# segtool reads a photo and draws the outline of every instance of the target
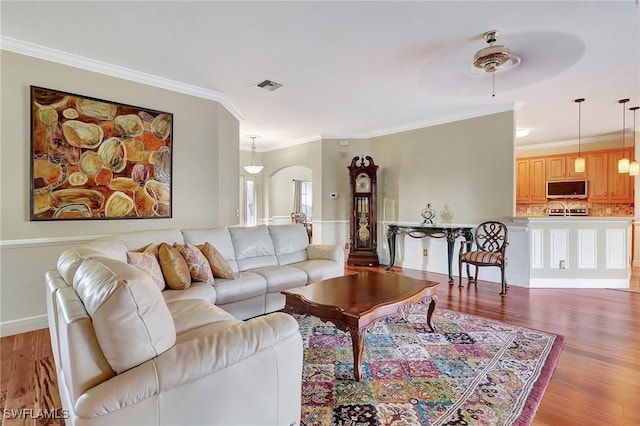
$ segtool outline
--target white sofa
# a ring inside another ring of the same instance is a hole
[[[82,246],[64,250],[56,268],[46,273],[48,319],[63,409],[68,414],[67,425],[296,425],[300,420],[302,361],[302,342],[297,323],[291,316],[277,311],[285,305],[281,290],[344,274],[344,253],[338,246],[309,245],[306,230],[300,225],[141,231],[103,238]],[[153,243],[199,244],[208,242],[217,248],[237,275],[235,279],[214,279],[214,283],[194,282],[185,290],[160,289],[145,272],[127,263],[127,253]]]

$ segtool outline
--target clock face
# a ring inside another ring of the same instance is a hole
[[[365,173],[362,173],[357,176],[356,181],[356,192],[370,192],[371,190],[371,180],[369,176]]]

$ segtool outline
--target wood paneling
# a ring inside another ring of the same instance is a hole
[[[532,425],[537,426],[575,426],[598,425],[635,426],[640,424],[640,295],[640,280],[634,272],[631,291],[596,289],[528,289],[512,286],[505,297],[498,295],[500,285],[481,281],[476,285],[467,286],[467,280],[463,280],[464,288],[448,285],[446,275],[397,268],[390,272],[440,282],[438,307],[499,320],[508,323],[560,334],[566,338],[564,348]],[[0,375],[0,395],[6,395],[5,408],[60,408],[60,401],[57,390],[48,332],[46,329],[0,339],[1,368]],[[28,422],[4,419],[4,424],[43,424],[43,422]],[[347,268],[348,274],[367,269],[384,272],[383,268],[358,268]],[[51,421],[46,424],[63,424],[58,421]]]

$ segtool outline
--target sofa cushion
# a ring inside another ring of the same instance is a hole
[[[331,278],[337,277],[343,275],[344,271],[341,264],[337,263],[334,261],[318,259],[314,259],[289,265],[289,266],[297,268],[305,272],[308,277],[308,284]]]
[[[126,263],[127,259],[126,253],[128,250],[126,246],[123,241],[116,239],[99,239],[80,247],[84,247],[96,250],[102,253],[102,256],[114,259]]]
[[[233,279],[235,278],[235,274],[231,267],[218,250],[213,245],[208,242],[197,246],[196,247],[200,249],[210,265],[214,277]]]
[[[179,229],[164,229],[160,230],[149,230],[129,232],[103,238],[106,240],[111,239],[119,239],[124,243],[129,251],[133,251],[138,250],[152,243],[160,244],[164,242],[172,245],[175,243],[182,244],[184,243],[184,239]]]
[[[217,293],[212,283],[208,282],[192,282],[188,289],[176,290],[170,288],[166,288],[162,292],[165,302],[169,303],[176,300],[197,299],[203,300],[211,304],[215,304],[217,300]]]
[[[144,251],[140,252],[127,252],[127,263],[137,267],[150,276],[156,284],[160,290],[164,289],[166,285],[160,264],[157,257],[158,248],[156,244],[152,243],[146,247]]]
[[[73,284],[73,278],[79,266],[81,265],[85,258],[92,256],[104,256],[104,254],[99,251],[85,247],[72,247],[65,250],[58,259],[57,265],[57,269],[61,277],[69,284]]]
[[[191,274],[185,260],[176,248],[166,243],[161,243],[158,249],[158,256],[161,267],[167,286],[173,289],[180,290],[188,288],[191,283]]]
[[[267,283],[267,293],[279,292],[279,291],[306,285],[308,278],[306,273],[300,269],[288,266],[277,266],[273,267],[266,267],[255,269],[251,271],[264,277]]]
[[[200,299],[187,299],[183,300],[175,300],[166,304],[170,312],[174,322],[177,335],[201,326],[218,322],[226,322],[228,326],[240,322],[240,320],[235,319],[232,315],[220,308],[212,304]]]
[[[214,284],[216,292],[216,304],[220,305],[248,299],[257,296],[265,295],[267,291],[267,286],[266,279],[260,275],[253,272],[248,271],[237,274],[235,279],[231,280],[225,279],[217,279]]]
[[[186,261],[191,277],[192,281],[209,282],[213,282],[214,278],[212,270],[208,260],[200,250],[199,248],[191,244],[175,244],[176,248]]]
[[[309,239],[305,227],[299,224],[290,224],[286,225],[270,225],[269,230],[273,243],[276,256],[280,265],[286,265],[307,260],[307,254],[306,249],[309,244]]]
[[[228,228],[230,233],[238,265],[239,271],[243,271],[268,266],[274,266],[278,265],[273,244],[268,228],[264,225],[252,227],[232,227]]]
[[[208,242],[218,250],[234,272],[238,272],[238,266],[236,261],[236,257],[230,233],[227,227],[219,227],[215,228],[202,228],[186,229],[182,231],[185,242],[196,245],[200,245]]]
[[[99,345],[112,369],[119,374],[162,353],[171,347],[175,342],[176,336],[174,322],[159,289],[149,276],[134,266],[115,260],[103,257],[88,257],[79,267],[74,278],[74,287],[91,318]]]
[[[341,247],[334,245],[329,245],[311,244],[307,247],[308,259],[320,259],[333,261],[343,265],[345,253]]]

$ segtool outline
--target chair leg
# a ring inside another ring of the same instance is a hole
[[[463,287],[462,282],[462,262],[460,258],[459,260],[459,286],[457,287],[461,288]]]
[[[501,290],[500,295],[506,295],[506,283],[505,270],[504,266],[502,266],[500,267],[501,271]]]
[[[477,289],[478,278],[478,274],[479,268],[476,264],[475,266],[474,277],[474,282]]]

